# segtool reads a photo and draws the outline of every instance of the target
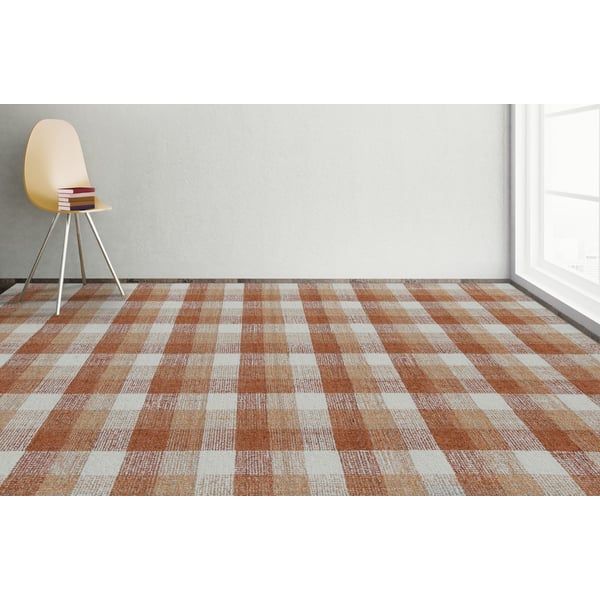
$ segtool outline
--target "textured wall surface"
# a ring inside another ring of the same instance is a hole
[[[100,196],[115,208],[112,212],[98,215],[95,222],[121,277],[218,278],[242,277],[273,278],[442,278],[467,277],[500,278],[509,275],[508,192],[508,108],[502,105],[339,105],[1,105],[0,110],[0,278],[25,277],[52,217],[28,204],[22,186],[22,160],[28,133],[37,120],[49,117],[72,121],[80,134],[90,177]],[[40,278],[57,275],[63,226],[56,230],[38,271]],[[91,277],[109,276],[90,233],[84,225],[88,272]],[[77,276],[76,247],[72,244],[66,276]]]

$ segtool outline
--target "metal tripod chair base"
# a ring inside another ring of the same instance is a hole
[[[74,213],[66,213],[66,220],[58,286],[58,292],[56,310],[56,316],[60,315],[66,259],[68,246],[68,238],[70,227],[72,217]],[[38,264],[45,249],[51,234],[59,218],[62,213],[57,213],[52,222],[36,258],[31,271],[25,283],[20,295],[20,300],[23,300],[26,291],[37,268]],[[113,267],[89,212],[84,212],[88,222],[121,295],[125,296],[119,280]],[[75,218],[82,286],[86,284],[86,279],[83,250],[81,239],[79,220],[79,214],[75,212]]]

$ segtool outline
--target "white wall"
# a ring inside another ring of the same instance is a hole
[[[69,119],[79,131],[91,179],[101,197],[115,208],[112,212],[96,216],[96,223],[118,272],[123,278],[501,278],[509,276],[508,189],[508,109],[501,105],[339,105],[64,105],[0,106],[0,279],[26,276],[52,216],[29,205],[22,188],[22,157],[28,133],[38,119],[49,117]],[[57,276],[62,227],[55,234],[37,274],[41,277]],[[86,229],[88,276],[109,276]],[[77,276],[76,250],[72,245],[67,276]]]

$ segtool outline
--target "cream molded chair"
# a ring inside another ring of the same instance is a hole
[[[124,296],[123,290],[94,224],[91,214],[112,209],[96,197],[95,209],[80,211],[58,211],[57,188],[73,186],[90,186],[84,158],[78,134],[72,125],[63,120],[45,119],[35,125],[29,137],[24,160],[24,180],[26,192],[30,201],[38,208],[55,214],[45,238],[21,293],[22,300],[39,263],[52,231],[61,215],[66,215],[65,231],[60,271],[56,315],[60,313],[69,231],[72,217],[74,214],[77,235],[82,285],[86,284],[83,250],[81,240],[79,219],[81,214],[85,215],[120,293]]]

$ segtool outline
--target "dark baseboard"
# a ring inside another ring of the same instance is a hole
[[[514,281],[509,282],[517,289],[543,306],[548,310],[562,319],[595,341],[600,343],[600,336],[583,325],[568,315],[558,309],[534,293]]]
[[[369,283],[510,283],[510,279],[500,278],[403,278],[270,278],[120,278],[121,283],[358,283],[362,282]],[[0,294],[16,283],[24,283],[26,278],[0,279]],[[57,278],[34,278],[31,283],[57,283]],[[87,278],[88,283],[112,283],[112,278]],[[80,278],[65,278],[65,283],[80,283]]]
[[[353,283],[357,282],[378,283],[511,283],[508,278],[492,278],[488,279],[482,278],[120,278],[121,283]],[[0,285],[7,284],[7,288],[16,283],[24,283],[26,278],[0,279]],[[109,283],[114,281],[110,278],[87,278],[88,283]],[[34,278],[31,283],[55,283],[57,278]],[[79,283],[81,278],[65,278],[65,283]]]
[[[16,280],[12,279],[0,279],[0,293],[2,293],[16,283]]]

